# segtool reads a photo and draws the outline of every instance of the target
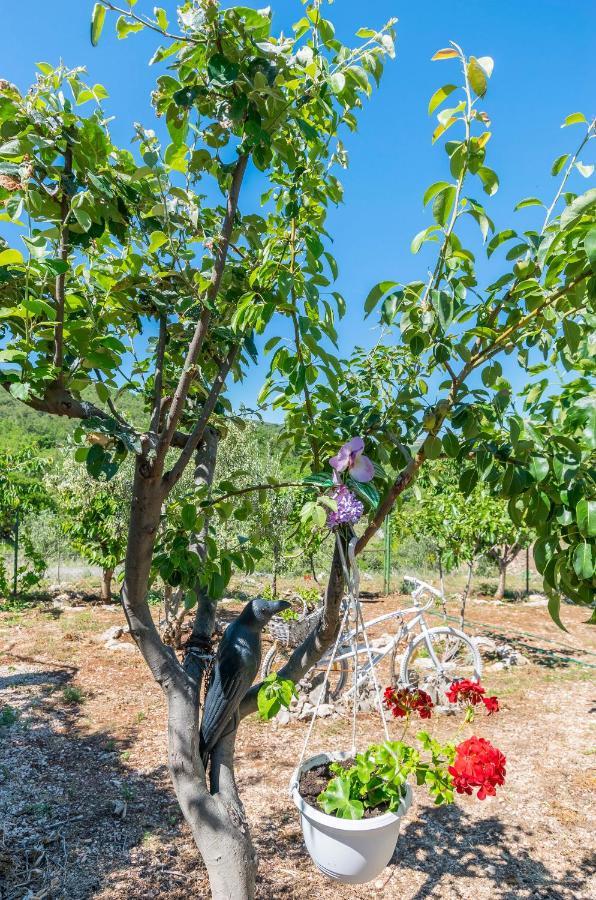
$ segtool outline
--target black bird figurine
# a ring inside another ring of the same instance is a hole
[[[261,632],[273,616],[290,607],[290,603],[283,601],[269,601],[262,599],[256,599],[248,602],[236,620],[227,627],[219,645],[205,702],[200,734],[200,753],[205,768],[212,750],[219,740],[227,733],[228,727],[236,719],[239,705],[252,684],[258,672],[261,660]]]

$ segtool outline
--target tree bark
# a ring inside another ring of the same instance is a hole
[[[111,588],[113,576],[113,569],[105,568],[102,572],[102,576],[100,597],[103,602],[111,603],[111,597],[112,595]]]
[[[506,582],[507,562],[503,559],[499,558],[497,561],[498,563],[499,571],[498,584],[497,589],[494,595],[494,599],[500,601],[504,599],[505,594]]]
[[[199,754],[199,695],[196,686],[187,685],[185,689],[172,691],[169,699],[168,732],[168,765],[178,802],[207,868],[213,899],[218,900],[250,900],[255,896],[256,856],[236,788],[233,771],[233,757],[234,745],[229,736],[217,747],[217,766],[211,765],[218,772],[209,791]]]

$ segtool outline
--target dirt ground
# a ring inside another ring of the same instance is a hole
[[[239,732],[237,773],[260,861],[258,891],[259,898],[387,898],[391,900],[517,898],[596,898],[596,863],[592,853],[596,776],[592,722],[595,713],[596,631],[583,624],[587,612],[566,606],[562,613],[570,633],[557,630],[543,605],[474,601],[469,604],[470,631],[503,639],[521,650],[528,664],[495,670],[487,659],[483,682],[503,700],[499,716],[477,718],[472,731],[492,740],[507,756],[507,782],[494,799],[459,798],[453,806],[436,808],[419,796],[405,818],[392,863],[377,882],[363,886],[338,886],[316,870],[304,848],[297,813],[286,790],[304,738],[306,723],[266,724],[251,716]],[[166,770],[164,701],[135,649],[124,640],[116,650],[105,649],[101,634],[122,619],[120,609],[86,605],[74,608],[45,605],[0,614],[0,896],[4,900],[40,900],[44,898],[113,900],[209,898],[206,874],[175,801]],[[315,729],[312,750],[349,748],[349,722],[323,719]],[[370,598],[365,607],[365,619],[407,604],[406,597]],[[368,715],[360,719],[359,734],[363,746],[382,733],[379,719]],[[453,736],[454,719],[436,719],[435,736]]]

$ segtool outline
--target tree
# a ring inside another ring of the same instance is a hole
[[[4,560],[0,559],[0,595],[7,596],[11,591],[15,595],[38,584],[44,575],[46,568],[44,560],[36,551],[27,528],[27,520],[44,510],[53,508],[53,500],[46,487],[44,479],[48,466],[47,461],[37,449],[29,448],[15,451],[0,451],[0,541],[12,545],[14,558],[12,585],[7,574]],[[23,551],[24,560],[19,567],[19,549]]]
[[[499,567],[499,582],[495,598],[503,599],[507,566],[529,542],[528,530],[512,521],[507,506],[507,501],[500,497],[492,496],[486,482],[479,482],[468,496],[463,494],[459,487],[458,470],[453,460],[437,461],[432,470],[423,470],[414,487],[414,496],[409,498],[393,519],[393,526],[399,537],[409,534],[434,546],[442,586],[443,572],[467,564],[470,576],[476,560],[483,556],[493,559]]]
[[[126,530],[128,507],[130,501],[131,475],[129,466],[121,467],[109,483],[91,478],[81,467],[72,467],[70,454],[62,460],[61,472],[58,477],[60,524],[62,532],[67,535],[74,550],[89,563],[101,567],[102,575],[100,596],[103,602],[110,602],[112,597],[112,582],[115,569],[123,563],[126,550]]]
[[[32,226],[20,232],[28,255],[4,242],[0,247],[0,296],[3,343],[1,384],[14,398],[41,412],[80,419],[81,431],[95,437],[76,454],[93,477],[112,478],[128,452],[136,458],[121,598],[131,633],[168,701],[170,770],[179,802],[206,863],[214,896],[252,897],[254,890],[254,854],[233,777],[234,734],[225,737],[213,755],[209,782],[193,747],[198,745],[203,664],[193,653],[180,662],[159,637],[146,598],[155,571],[169,584],[192,592],[197,602],[192,641],[211,638],[216,600],[222,596],[233,566],[250,569],[256,557],[249,547],[219,548],[211,536],[213,515],[227,515],[226,500],[209,501],[220,427],[231,407],[223,391],[229,377],[240,378],[256,352],[254,336],[263,332],[275,314],[298,322],[296,291],[308,295],[308,328],[332,331],[336,313],[324,296],[337,267],[326,247],[325,222],[328,204],[340,202],[342,190],[334,169],[346,156],[336,137],[341,127],[356,128],[356,112],[382,72],[384,56],[393,53],[392,26],[363,32],[356,50],[341,45],[316,2],[297,24],[292,38],[272,36],[270,10],[222,9],[212,0],[182,3],[177,26],[170,26],[162,8],[151,19],[128,9],[116,22],[119,38],[147,27],[164,39],[152,62],[168,59],[168,74],[159,75],[152,98],[156,114],[166,120],[166,147],[151,128],[135,127],[140,158],[113,145],[104,110],[105,88],[84,83],[82,71],[41,64],[37,82],[25,97],[9,83],[0,82],[0,203],[17,230],[22,215]],[[303,666],[324,651],[334,637],[342,588],[336,576],[329,592],[329,608]],[[122,380],[143,397],[147,416],[142,428],[134,428],[118,406]],[[241,211],[240,198],[248,166],[264,183],[266,211]],[[196,502],[173,505],[168,499],[195,454]],[[95,4],[91,40],[98,42],[111,3]],[[149,337],[149,355],[123,367],[128,348]],[[307,366],[288,362],[287,372],[298,386],[313,376]],[[206,201],[203,183],[211,179],[222,201]],[[168,505],[167,528],[159,532],[163,505]],[[86,103],[94,107],[88,116],[79,112]]]
[[[132,635],[168,702],[169,767],[179,803],[207,866],[215,897],[253,897],[255,881],[254,853],[234,778],[234,731],[221,739],[212,756],[209,781],[197,753],[203,664],[193,652],[180,661],[160,639],[146,599],[153,566],[170,584],[192,589],[197,603],[191,641],[210,640],[216,604],[233,568],[254,565],[254,555],[241,547],[221,551],[212,537],[213,522],[231,498],[213,485],[218,434],[229,405],[223,392],[230,373],[239,379],[255,352],[253,336],[272,329],[273,315],[287,316],[295,336],[288,347],[275,332],[265,346],[273,355],[263,399],[286,411],[286,444],[302,466],[311,495],[303,519],[325,527],[329,458],[343,435],[364,434],[379,469],[380,500],[371,488],[362,491],[372,510],[357,544],[361,552],[424,464],[445,450],[461,458],[465,491],[493,468],[502,493],[529,504],[539,489],[526,464],[534,445],[524,429],[507,452],[501,440],[503,415],[512,394],[494,357],[518,347],[527,357],[534,346],[574,366],[577,355],[561,332],[562,321],[573,321],[578,350],[587,333],[586,305],[593,292],[591,228],[594,222],[592,199],[566,195],[562,215],[548,217],[542,234],[524,239],[523,259],[478,300],[472,257],[454,230],[468,212],[486,234],[492,225],[481,205],[463,193],[468,176],[479,177],[490,194],[498,181],[485,164],[487,115],[479,109],[493,61],[469,57],[453,46],[437,56],[460,60],[464,74],[463,98],[440,123],[436,138],[459,121],[464,139],[447,143],[453,182],[432,189],[435,225],[415,243],[441,236],[438,259],[429,280],[401,286],[383,281],[365,302],[368,313],[381,301],[386,323],[399,319],[402,341],[353,354],[349,368],[334,355],[336,310],[341,316],[344,300],[330,289],[337,264],[326,248],[326,207],[342,198],[334,167],[347,161],[337,130],[355,127],[355,115],[393,49],[392,26],[359,32],[361,45],[353,51],[338,42],[319,2],[308,6],[291,39],[272,37],[269,11],[235,7],[223,10],[212,0],[180,7],[180,33],[174,33],[160,7],[151,19],[129,10],[118,19],[119,35],[149,27],[167,40],[152,59],[169,59],[169,74],[160,76],[153,97],[156,112],[164,117],[170,141],[164,152],[154,131],[136,128],[142,163],[112,144],[101,105],[85,119],[65,94],[69,84],[79,104],[105,99],[102,88],[84,85],[80,72],[46,68],[26,99],[6,83],[0,87],[1,162],[6,213],[15,221],[23,208],[33,221],[27,261],[14,246],[0,250],[2,321],[10,342],[2,384],[16,399],[44,412],[79,418],[82,427],[107,438],[81,451],[90,474],[112,476],[127,451],[136,459],[121,599]],[[279,673],[298,681],[335,639],[343,588],[340,552],[335,546],[321,621]],[[146,429],[134,429],[118,410],[118,374],[126,348],[148,329],[152,336],[149,355],[133,364],[129,381],[146,399]],[[195,454],[196,503],[181,505],[179,532],[155,554],[162,507]],[[249,162],[267,183],[264,212],[242,213],[239,200]],[[570,572],[566,547],[549,547],[547,568],[557,556],[556,589],[564,572],[581,601],[589,581]],[[209,206],[196,189],[199,178],[213,176],[225,201]],[[449,375],[432,407],[425,401],[428,379],[437,369]],[[108,2],[95,5],[91,38],[98,41]],[[239,719],[256,710],[259,684],[243,699]],[[468,386],[468,377],[480,369],[487,391]],[[592,532],[582,506],[576,524],[580,532]],[[81,390],[93,386],[100,405],[81,398]]]

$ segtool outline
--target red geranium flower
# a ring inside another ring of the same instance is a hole
[[[498,699],[495,695],[491,697],[482,697],[482,701],[489,715],[499,711],[500,708]]]
[[[388,687],[384,690],[384,704],[391,710],[394,717],[404,717],[413,712],[417,712],[422,719],[430,718],[433,705],[431,697],[425,691],[417,689],[402,688],[398,690]]]
[[[506,772],[505,767],[506,759],[504,755],[485,738],[471,737],[457,746],[454,764],[447,769],[452,777],[454,786],[458,793],[471,795],[473,788],[479,787],[477,797],[482,800],[489,796],[495,796],[497,786],[504,784]]]
[[[483,700],[485,689],[477,682],[467,679],[463,679],[458,681],[453,682],[446,694],[447,697],[451,703],[464,702],[470,705],[476,705]]]

